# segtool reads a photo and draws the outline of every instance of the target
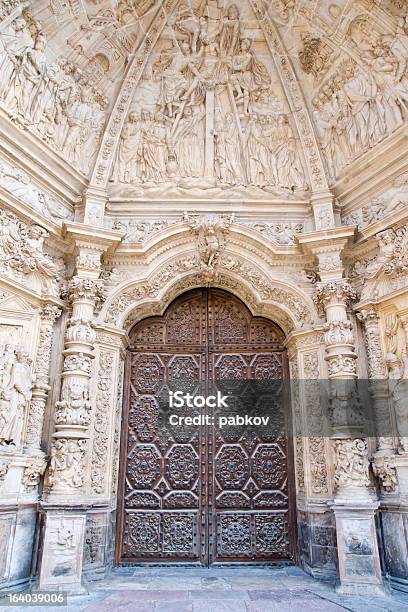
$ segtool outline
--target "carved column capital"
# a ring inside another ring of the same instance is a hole
[[[378,313],[374,307],[370,307],[365,309],[360,310],[356,315],[359,320],[366,326],[370,325],[370,324],[374,325],[378,325],[379,317]]]
[[[372,464],[374,475],[379,479],[380,486],[384,493],[392,493],[396,490],[398,483],[397,472],[395,464],[395,456],[389,456],[378,454],[377,453]]]
[[[326,310],[328,306],[333,306],[339,304],[348,307],[357,297],[356,291],[351,286],[347,279],[341,279],[341,280],[320,285],[316,290],[314,298],[315,302],[321,309]]]
[[[50,303],[47,303],[42,306],[40,313],[40,317],[42,322],[46,324],[54,325],[57,320],[62,314],[62,309],[55,305]]]
[[[66,294],[71,302],[80,301],[86,301],[90,303],[96,303],[103,300],[104,290],[104,280],[88,278],[82,278],[78,276],[74,276],[68,283],[66,287]]]

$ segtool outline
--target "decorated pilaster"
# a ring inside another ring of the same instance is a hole
[[[25,446],[27,451],[31,454],[43,453],[41,446],[41,440],[43,427],[44,415],[49,388],[49,379],[50,371],[52,342],[54,326],[62,311],[59,307],[51,303],[46,303],[42,308],[40,312],[40,321],[39,339],[34,374],[35,374],[31,400],[27,420]]]
[[[364,337],[366,349],[368,372],[368,386],[372,402],[377,434],[377,449],[374,455],[373,464],[373,471],[379,482],[383,495],[395,492],[397,482],[395,466],[395,456],[392,432],[391,414],[389,408],[389,398],[386,366],[381,343],[381,336],[378,313],[374,307],[368,307],[357,312],[357,317],[363,325]]]
[[[324,237],[317,232],[300,237],[299,241],[305,250],[313,253],[318,261],[321,281],[316,292],[315,299],[326,321],[325,330],[326,359],[328,368],[330,403],[330,416],[332,424],[332,442],[335,455],[335,472],[334,476],[335,492],[334,500],[331,504],[336,518],[339,571],[338,591],[347,594],[355,594],[366,591],[368,583],[372,589],[381,590],[382,581],[375,522],[375,513],[379,504],[373,497],[369,475],[368,449],[363,426],[364,416],[362,412],[357,384],[357,358],[353,326],[348,314],[348,309],[356,297],[354,290],[343,276],[342,252],[354,234],[354,228],[326,230]]]
[[[76,265],[75,274],[66,287],[66,296],[72,308],[65,335],[64,356],[60,399],[55,405],[55,431],[51,445],[50,460],[46,483],[46,492],[43,504],[45,531],[39,582],[40,588],[62,588],[73,591],[81,591],[82,560],[86,517],[86,510],[89,505],[84,489],[86,462],[89,455],[89,428],[95,398],[90,396],[90,383],[96,336],[94,321],[97,309],[103,297],[103,282],[100,278],[102,254],[121,240],[118,232],[93,229],[77,224],[65,225],[66,238],[71,240],[76,254]],[[60,572],[61,562],[65,572]]]

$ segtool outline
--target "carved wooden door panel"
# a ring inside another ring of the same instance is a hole
[[[287,371],[282,344],[282,335],[272,323],[263,319],[253,318],[241,302],[221,291],[213,290],[209,295],[208,307],[209,335],[209,378],[225,393],[230,393],[228,413],[269,415],[268,426],[216,427],[210,429],[209,449],[210,453],[209,506],[210,563],[239,562],[250,563],[294,559],[294,516],[293,491],[290,480],[290,455],[288,411],[281,403],[284,396],[282,386]]]
[[[254,317],[238,299],[223,291],[202,289],[184,294],[171,305],[163,316],[144,320],[133,329],[127,360],[125,382],[125,405],[122,436],[121,484],[119,494],[117,553],[117,563],[195,563],[199,564],[288,560],[293,558],[293,496],[289,481],[290,465],[290,450],[279,419],[285,418],[273,404],[273,398],[260,396],[257,389],[245,391],[247,398],[243,401],[238,388],[228,403],[233,414],[251,410],[255,402],[265,402],[275,415],[271,429],[201,427],[168,426],[168,391],[175,388],[192,393],[213,392],[213,385],[231,393],[231,381],[282,379],[286,372],[282,332],[269,321]],[[170,411],[190,416],[195,409],[185,407]]]

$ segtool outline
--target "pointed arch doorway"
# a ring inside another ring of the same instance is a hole
[[[203,288],[190,291],[178,297],[161,317],[151,317],[140,322],[131,330],[125,373],[116,554],[116,564],[213,564],[294,562],[296,556],[294,480],[289,410],[285,409],[283,427],[274,438],[270,429],[251,431],[246,427],[221,428],[210,425],[169,427],[168,414],[163,414],[168,408],[169,389],[195,392],[212,381],[288,379],[283,330],[269,320],[254,316],[238,298],[223,290]],[[234,403],[232,413],[243,411],[239,398]],[[270,410],[273,418],[273,401]]]

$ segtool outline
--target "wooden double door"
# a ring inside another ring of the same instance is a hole
[[[289,413],[268,384],[281,385],[287,373],[282,331],[269,320],[254,317],[242,302],[227,292],[214,289],[198,289],[184,294],[171,304],[163,316],[145,319],[132,330],[125,372],[125,405],[122,432],[122,447],[116,559],[118,564],[135,563],[191,563],[207,565],[215,563],[263,563],[294,560],[295,527]],[[216,393],[215,388],[228,395],[228,408],[169,407],[169,391],[196,394]],[[251,414],[254,409],[271,417],[268,426],[236,425],[219,427],[219,417]],[[182,416],[196,416],[204,413],[214,418],[214,424],[185,425]]]

